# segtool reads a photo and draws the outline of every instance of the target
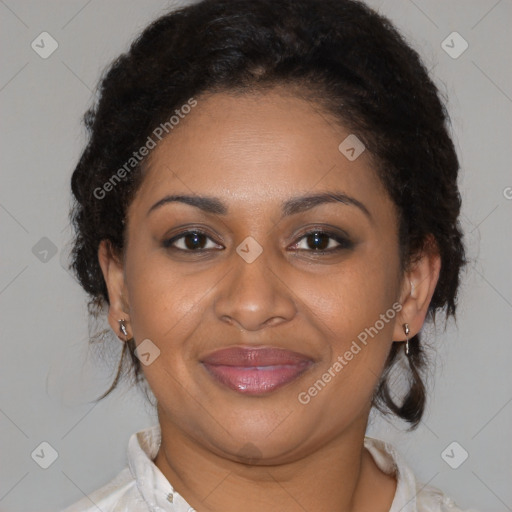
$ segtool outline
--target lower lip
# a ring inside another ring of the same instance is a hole
[[[312,363],[310,360],[303,363],[290,365],[260,366],[262,367],[247,367],[220,365],[214,365],[203,363],[209,373],[221,383],[233,390],[243,394],[255,395],[268,393],[273,391],[296,379],[310,367]]]

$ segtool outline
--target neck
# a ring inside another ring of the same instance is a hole
[[[244,464],[216,454],[196,442],[171,423],[162,422],[161,416],[162,443],[154,462],[177,491],[198,511],[211,512],[282,510],[301,512],[312,510],[319,512],[355,512],[361,510],[388,511],[392,502],[396,485],[395,479],[381,472],[363,445],[367,419],[354,424],[339,436],[313,452],[293,461],[282,464],[257,465]]]

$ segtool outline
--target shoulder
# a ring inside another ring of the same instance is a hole
[[[147,511],[137,489],[135,480],[131,474],[129,468],[125,467],[118,475],[105,485],[80,499],[60,512],[97,512],[99,508],[103,512],[123,512],[127,510],[141,511]],[[141,508],[134,508],[134,505],[140,503]]]
[[[159,425],[153,425],[132,434],[129,439],[127,450],[127,466],[114,478],[104,486],[85,496],[77,502],[60,512],[111,512],[147,512],[151,510],[162,509],[169,505],[169,494],[177,501],[181,499],[160,471],[152,461],[158,452],[161,436]]]
[[[425,486],[417,482],[417,508],[418,512],[478,512],[473,509],[460,509],[453,500],[436,487],[430,486]]]
[[[369,437],[365,437],[364,445],[369,451],[378,467],[385,473],[395,475],[397,482],[396,494],[390,512],[477,512],[476,510],[470,509],[465,510],[458,507],[453,500],[436,487],[425,485],[417,480],[413,472],[397,449],[391,444],[381,440]]]

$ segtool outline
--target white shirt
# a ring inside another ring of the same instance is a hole
[[[194,512],[194,510],[179,493],[175,491],[169,482],[153,461],[157,454],[161,440],[161,426],[157,425],[134,433],[130,438],[128,444],[128,465],[113,479],[107,484],[61,512],[95,512],[99,509],[104,512]],[[436,488],[429,486],[424,486],[416,480],[411,470],[391,444],[365,436],[364,445],[373,457],[378,467],[387,474],[395,474],[397,481],[396,493],[389,512],[463,512],[453,501]],[[467,512],[477,512],[468,509]]]

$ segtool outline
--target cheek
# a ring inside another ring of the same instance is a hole
[[[186,342],[200,323],[206,302],[204,298],[205,292],[216,282],[206,276],[195,275],[188,277],[175,270],[165,255],[155,252],[138,255],[137,253],[131,254],[126,266],[126,278],[130,307],[130,319],[137,346],[148,338],[159,350],[153,349],[158,355],[149,365],[142,365],[142,370],[158,401],[166,401],[168,394],[174,397],[174,403],[171,409],[182,410],[186,408],[185,403],[180,399],[183,383],[190,382],[191,378],[185,360],[190,358],[189,348]]]
[[[394,301],[394,286],[387,282],[386,273],[377,269],[364,268],[359,271],[339,273],[324,282],[324,293],[313,292],[311,287],[305,286],[304,291],[308,290],[308,303],[311,310],[310,316],[317,325],[328,348],[328,353],[315,375],[303,385],[297,398],[303,408],[303,414],[316,419],[334,432],[342,426],[347,426],[354,418],[363,417],[370,404],[391,347],[393,328],[397,313],[393,307]]]
[[[366,258],[364,251],[359,257],[348,260],[344,266],[334,270],[327,276],[297,280],[297,296],[303,297],[310,321],[315,323],[322,334],[328,348],[328,354],[315,377],[321,379],[306,384],[304,400],[314,402],[315,414],[323,414],[322,406],[339,416],[340,421],[348,416],[357,415],[357,411],[369,403],[391,347],[393,329],[400,306],[396,301],[398,291],[395,273],[389,271],[398,266],[398,260],[391,255],[383,254]],[[342,410],[333,404],[343,404]]]
[[[126,278],[130,308],[130,316],[133,327],[135,338],[152,337],[164,344],[167,338],[177,339],[173,332],[182,324],[189,323],[201,314],[202,298],[207,290],[211,288],[215,282],[212,276],[193,274],[186,276],[173,266],[163,252],[158,250],[150,253],[138,254],[135,250],[127,260],[126,269]]]
[[[364,329],[374,325],[382,315],[391,309],[390,315],[394,313],[392,307],[398,295],[398,288],[394,273],[390,271],[398,262],[376,257],[365,259],[364,255],[360,257],[355,256],[343,266],[332,267],[332,271],[321,276],[306,275],[294,281],[293,290],[300,297],[307,309],[311,311],[310,318],[318,324],[319,328],[329,333],[335,344],[343,344],[359,334]],[[382,330],[388,332],[391,322],[386,322],[386,326]]]

